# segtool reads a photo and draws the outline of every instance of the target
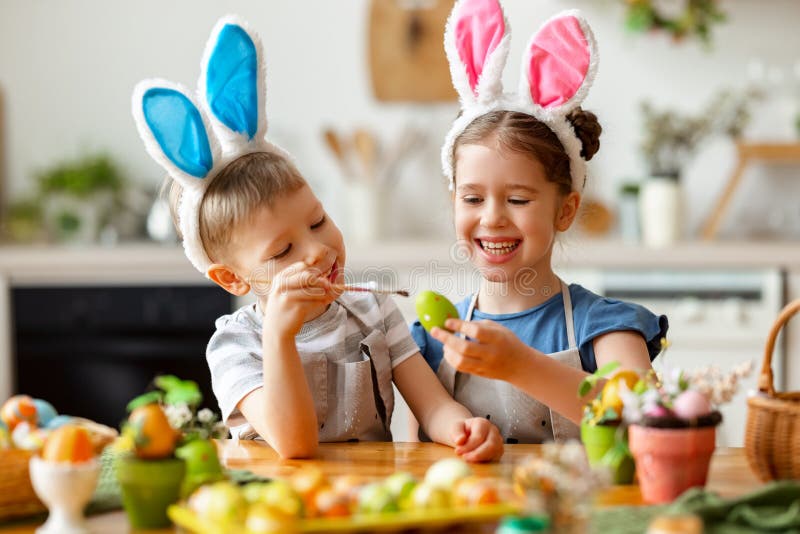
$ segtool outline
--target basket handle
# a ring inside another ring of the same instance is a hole
[[[772,327],[767,340],[761,372],[758,383],[759,390],[768,394],[773,397],[775,393],[774,384],[774,378],[771,363],[773,353],[776,340],[781,330],[791,317],[795,315],[800,309],[800,298],[786,305],[780,313]]]

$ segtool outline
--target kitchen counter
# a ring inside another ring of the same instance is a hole
[[[280,460],[274,451],[262,442],[223,440],[218,445],[220,458],[225,466],[234,469],[247,469],[264,476],[288,476],[301,467],[311,465],[319,467],[326,475],[333,476],[348,474],[363,476],[372,479],[383,478],[396,471],[408,471],[420,478],[434,461],[453,456],[451,448],[431,443],[339,443],[321,444],[317,460]],[[749,470],[743,449],[717,449],[712,460],[707,487],[725,497],[735,497],[751,492],[762,485]],[[473,464],[473,470],[479,475],[509,476],[513,466],[527,456],[540,451],[541,445],[505,445],[505,454],[499,463],[489,464]],[[599,507],[643,504],[638,485],[610,487],[599,494],[596,502]],[[93,532],[127,532],[127,519],[122,511],[93,516],[88,522]],[[0,532],[25,534],[34,532],[36,524],[4,529],[0,527]]]
[[[195,283],[202,280],[177,245],[167,246],[149,243],[131,243],[112,247],[46,246],[0,246],[0,276],[16,283],[110,282],[162,281]],[[592,240],[576,236],[566,236],[554,249],[554,266],[573,269],[590,268],[660,269],[731,268],[772,268],[785,269],[800,268],[800,242],[685,242],[666,249],[650,249],[612,240]],[[408,268],[463,263],[450,241],[397,241],[373,244],[348,246],[347,266],[352,271],[360,271],[373,267],[389,267]]]

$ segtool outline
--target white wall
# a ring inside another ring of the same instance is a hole
[[[321,129],[328,124],[350,127],[361,124],[392,135],[406,120],[425,127],[433,138],[424,162],[408,168],[391,214],[402,214],[412,233],[442,233],[449,227],[447,210],[434,209],[446,204],[437,164],[438,145],[455,111],[454,105],[383,105],[372,99],[366,61],[366,27],[368,4],[366,0],[219,1],[203,0],[117,2],[105,0],[0,0],[0,99],[5,137],[5,161],[0,162],[0,176],[5,175],[7,195],[22,195],[36,170],[89,149],[106,149],[119,160],[134,181],[153,186],[160,181],[160,170],[145,154],[130,117],[130,91],[136,80],[159,75],[193,87],[198,76],[200,55],[211,27],[220,15],[235,11],[250,21],[263,38],[268,66],[268,111],[273,139],[291,151],[335,216],[343,210],[337,169],[321,142]],[[790,67],[798,60],[800,3],[795,0],[728,0],[720,3],[731,15],[728,23],[715,29],[711,51],[692,41],[676,47],[664,36],[629,35],[624,32],[621,2],[614,0],[504,0],[514,37],[506,83],[516,85],[517,68],[527,36],[544,20],[562,8],[581,7],[595,29],[602,57],[598,78],[585,106],[598,112],[604,127],[603,148],[592,164],[594,179],[589,189],[610,201],[620,179],[643,174],[636,148],[639,124],[638,102],[646,96],[659,105],[698,110],[718,88],[743,84],[749,59],[757,57],[773,65]],[[691,222],[696,224],[733,165],[731,144],[719,142],[710,144],[692,166],[686,178]],[[797,187],[793,175],[776,178],[777,187]]]

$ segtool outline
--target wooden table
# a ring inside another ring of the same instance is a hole
[[[341,443],[321,444],[317,459],[311,460],[280,460],[273,450],[262,442],[246,441],[236,443],[230,440],[219,442],[220,459],[228,467],[234,469],[246,469],[263,476],[276,477],[287,476],[302,467],[311,464],[319,467],[328,475],[334,476],[348,474],[374,478],[384,477],[396,471],[408,471],[421,478],[429,466],[437,460],[453,456],[452,448],[430,443]],[[747,493],[762,485],[750,471],[743,448],[717,449],[712,460],[707,488],[725,497],[733,497]],[[477,475],[510,475],[514,465],[528,455],[538,452],[541,445],[505,445],[505,454],[499,463],[471,465]],[[612,487],[603,491],[597,498],[597,506],[643,505],[638,485]],[[122,511],[92,517],[89,521],[93,532],[114,533],[128,531],[127,521]],[[0,529],[2,533],[33,533],[37,524],[23,527]]]

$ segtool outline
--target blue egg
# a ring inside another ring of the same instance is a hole
[[[42,399],[34,399],[33,402],[36,408],[38,425],[40,427],[46,427],[58,414],[54,407],[48,402]]]
[[[47,428],[52,430],[60,427],[70,422],[73,418],[72,416],[64,415],[57,415],[50,420],[46,427]]]

